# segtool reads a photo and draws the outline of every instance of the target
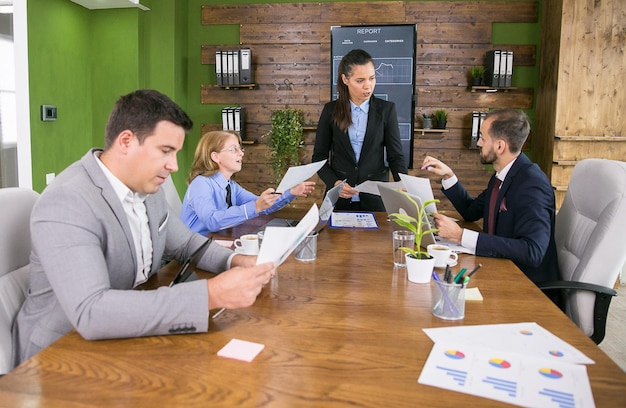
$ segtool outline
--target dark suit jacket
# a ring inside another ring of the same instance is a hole
[[[317,173],[326,185],[326,190],[332,188],[337,180],[347,179],[349,185],[354,186],[367,180],[382,181],[389,181],[389,170],[391,170],[395,181],[400,181],[399,173],[407,173],[407,169],[404,159],[400,138],[396,109],[394,103],[378,99],[372,96],[370,100],[370,106],[366,131],[358,164],[347,133],[340,130],[332,120],[332,115],[336,101],[329,102],[324,107],[318,123],[312,162],[317,162],[326,159],[330,159]],[[384,211],[384,207],[379,196],[362,193],[360,195],[362,209],[373,211]],[[347,207],[349,200],[340,198],[335,208],[339,209]],[[385,148],[389,167],[385,166]]]
[[[554,237],[555,213],[555,203],[554,192],[548,179],[539,167],[530,161],[526,155],[521,154],[516,160],[509,171],[499,191],[496,204],[495,234],[491,235],[485,232],[479,234],[475,255],[510,259],[535,283],[559,279],[556,247]],[[485,191],[475,198],[470,197],[460,182],[451,188],[443,191],[463,218],[468,221],[475,221],[483,217],[483,230],[488,231],[488,208],[489,194],[495,178],[494,173]]]

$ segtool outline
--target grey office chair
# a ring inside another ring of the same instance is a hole
[[[613,287],[626,260],[626,162],[598,159],[585,159],[576,164],[562,206],[557,214],[555,236],[559,261],[559,267],[562,281],[539,284],[542,290],[561,290],[561,309],[598,345],[605,336],[606,320],[611,299],[617,294]]]
[[[0,375],[5,374],[12,369],[12,328],[13,322],[26,297],[29,285],[29,259],[31,247],[30,232],[30,217],[32,208],[39,196],[37,192],[24,188],[1,188],[0,193],[0,345]]]
[[[175,185],[170,174],[162,186],[164,190],[171,214],[179,218],[181,212],[182,206],[182,202],[178,193]]]

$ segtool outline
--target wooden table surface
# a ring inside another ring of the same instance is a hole
[[[484,298],[482,302],[467,302],[465,319],[453,322],[441,320],[431,315],[431,284],[415,284],[408,281],[405,270],[392,268],[391,228],[385,214],[377,214],[380,230],[324,229],[318,237],[318,260],[308,263],[295,261],[292,254],[250,308],[226,311],[210,323],[209,333],[189,334],[100,341],[85,341],[74,331],[0,379],[0,406],[19,407],[139,406],[144,407],[206,406],[287,407],[448,407],[453,406],[476,407],[509,406],[500,402],[419,384],[417,380],[433,344],[421,328],[482,324],[536,322],[597,362],[587,367],[596,407],[622,407],[626,405],[626,374],[555,306],[508,260],[461,255],[454,271],[483,263],[483,268],[472,277],[469,287],[478,286]],[[233,338],[265,344],[265,349],[250,363],[218,357],[216,353]],[[177,265],[170,265],[148,283],[153,287],[169,283]],[[250,231],[268,219],[259,219],[222,234],[223,239]]]

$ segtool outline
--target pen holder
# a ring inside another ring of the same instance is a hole
[[[317,250],[317,241],[318,233],[314,232],[307,236],[296,248],[294,252],[296,260],[304,262],[310,262],[316,260]]]
[[[464,318],[465,306],[465,287],[463,284],[447,283],[444,281],[434,281],[432,302],[432,314],[437,317],[447,320],[458,320]]]

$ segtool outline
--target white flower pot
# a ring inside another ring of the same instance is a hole
[[[406,264],[408,280],[414,283],[429,283],[431,279],[434,268],[435,263],[435,259],[432,257],[428,259],[417,259],[407,254],[406,259]]]

